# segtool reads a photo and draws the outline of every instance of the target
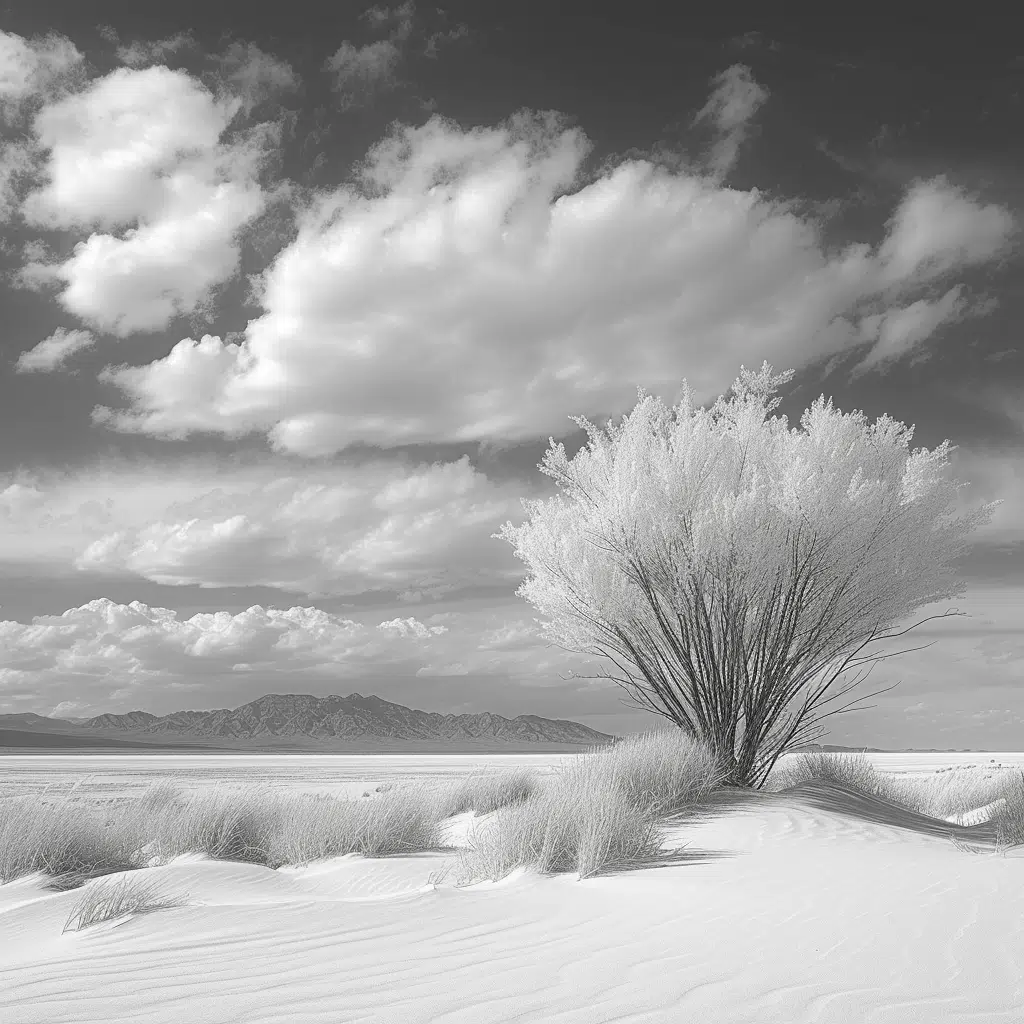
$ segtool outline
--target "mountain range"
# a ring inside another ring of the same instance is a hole
[[[525,715],[509,718],[489,713],[453,715],[419,711],[377,697],[357,694],[320,697],[303,694],[270,694],[234,709],[174,712],[162,717],[140,710],[69,720],[26,714],[0,715],[0,748],[123,750],[130,752],[159,749],[253,751],[347,752],[456,751],[569,751],[613,743],[615,738],[575,722]]]
[[[354,693],[346,697],[334,695],[323,697],[299,694],[269,694],[235,709],[175,712],[162,716],[138,710],[120,714],[104,714],[88,718],[60,719],[29,713],[0,715],[0,752],[175,752],[257,752],[344,753],[573,752],[614,742],[616,738],[572,721],[525,715],[509,718],[489,713],[453,715],[419,711],[378,698]],[[804,751],[890,753],[989,753],[981,750],[889,749],[810,743],[794,749]]]

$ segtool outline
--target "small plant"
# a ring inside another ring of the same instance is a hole
[[[459,884],[486,879],[500,879],[521,866],[545,873],[576,872],[583,879],[613,868],[658,859],[664,839],[662,818],[695,809],[722,782],[726,770],[706,746],[675,730],[629,738],[613,746],[579,756],[558,772],[550,784],[513,806],[503,808],[474,832],[468,850],[460,852]]]
[[[881,783],[873,766],[863,753],[815,752],[807,752],[793,755],[784,762],[780,762],[772,773],[765,788],[777,791],[816,781],[839,783],[866,793],[875,794]]]
[[[52,804],[28,796],[0,802],[0,884],[37,871],[53,876],[73,877],[124,870],[132,867],[131,853],[134,847],[124,831],[108,829],[98,816],[64,801]]]
[[[1004,851],[1024,845],[1024,770],[1018,770],[1001,787],[1001,795],[1004,802],[993,818],[996,829],[997,843]]]
[[[104,921],[111,920],[134,914],[140,914],[187,905],[188,895],[168,895],[160,892],[152,882],[140,877],[126,874],[116,881],[104,880],[94,882],[85,886],[61,932],[78,931]]]
[[[692,738],[680,729],[669,729],[629,737],[610,747],[597,749],[572,760],[558,773],[570,786],[579,791],[614,790],[632,806],[650,810],[658,816],[682,813],[703,802],[709,794],[725,781],[728,771],[705,744]]]
[[[518,868],[527,867],[543,873],[577,872],[584,879],[612,867],[649,860],[657,856],[664,838],[657,819],[650,809],[633,806],[619,792],[579,792],[563,782],[516,806],[504,809],[477,830],[467,851],[460,851],[458,879],[460,884],[487,879],[499,880]]]
[[[924,778],[876,771],[864,754],[816,752],[793,755],[775,767],[765,788],[776,792],[813,781],[834,782],[928,816],[944,820],[951,820],[982,807],[1003,804],[1002,810],[994,810],[994,817],[1013,818],[1012,805],[1015,791],[1021,790],[1021,780],[1004,776],[992,778],[965,770],[942,770]],[[1024,792],[1016,798],[1024,800]]]
[[[447,817],[471,811],[477,814],[489,814],[503,807],[515,805],[528,799],[537,791],[538,785],[534,774],[524,769],[513,771],[469,776],[450,788],[445,808]]]

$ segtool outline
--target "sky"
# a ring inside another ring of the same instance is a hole
[[[0,710],[64,716],[235,707],[266,693],[368,693],[424,710],[570,718],[618,735],[658,725],[599,674],[613,667],[546,644],[536,609],[515,594],[526,568],[496,531],[525,520],[522,501],[559,493],[538,467],[552,438],[574,453],[587,439],[571,416],[603,423],[634,408],[638,386],[672,404],[685,380],[703,404],[727,392],[742,366],[795,370],[778,412],[795,424],[814,399],[915,425],[914,446],[957,445],[950,461],[971,505],[1003,501],[960,562],[964,597],[920,610],[914,620],[955,607],[967,615],[924,623],[904,646],[925,648],[880,663],[858,693],[898,684],[863,711],[826,720],[829,743],[1024,750],[1024,346],[1020,230],[1024,192],[1024,51],[1005,25],[810,23],[771,16],[673,14],[641,1],[600,17],[593,5],[509,3],[252,5],[225,0],[167,5],[37,0],[0,7]]]

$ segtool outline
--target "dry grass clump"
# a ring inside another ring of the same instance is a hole
[[[881,776],[863,753],[807,752],[792,755],[776,764],[765,783],[766,791],[777,792],[814,781],[835,782],[874,795],[883,795],[878,791],[887,785],[888,779]]]
[[[133,845],[123,830],[111,830],[98,815],[90,814],[66,800],[49,804],[32,797],[20,797],[0,802],[0,884],[40,871],[54,877],[84,877],[132,868]]]
[[[1001,847],[1010,848],[1024,845],[1024,770],[1019,770],[1005,780],[1000,788],[1000,796],[1005,802],[993,817],[996,828],[997,840]]]
[[[138,798],[106,807],[70,804],[67,800],[51,805],[29,797],[0,802],[0,883],[38,871],[57,878],[65,888],[81,884],[87,878],[143,866],[154,858],[162,862],[183,854],[203,854],[216,859],[241,861],[273,867],[354,853],[377,857],[439,848],[439,826],[446,816],[445,794],[412,787],[389,790],[372,802],[258,790],[188,794],[162,783]]]
[[[330,795],[281,794],[263,790],[228,793],[202,793],[150,811],[147,829],[150,839],[147,848],[148,855],[166,859],[185,853],[202,853],[216,859],[235,860],[277,867],[352,853],[378,857],[438,848],[440,822],[444,816],[441,799],[417,786],[386,791],[374,802],[338,798]]]
[[[419,786],[387,790],[376,800],[367,802],[323,796],[304,801],[285,798],[280,805],[281,815],[267,854],[267,863],[273,866],[306,864],[316,860],[353,853],[369,857],[383,857],[437,849],[441,847],[440,824],[447,817],[444,795]]]
[[[578,791],[596,792],[610,790],[620,793],[630,805],[651,810],[655,815],[669,815],[684,812],[698,805],[726,779],[726,772],[707,746],[676,728],[629,737],[611,747],[601,748],[577,758],[560,771],[561,778]]]
[[[161,892],[152,881],[138,876],[126,875],[115,881],[106,880],[95,881],[86,886],[67,919],[62,932],[78,931],[98,923],[123,917],[132,914],[140,914],[187,905],[188,895],[169,895]]]
[[[614,746],[583,754],[557,773],[550,783],[516,805],[502,809],[475,831],[468,849],[460,853],[457,881],[461,884],[488,879],[498,880],[521,866],[544,873],[577,872],[582,879],[616,867],[650,861],[658,857],[665,837],[661,820],[665,815],[682,813],[699,805],[724,779],[724,770],[705,746],[676,731],[632,737]]]
[[[614,866],[647,861],[657,856],[664,838],[658,819],[650,810],[632,806],[622,794],[614,792],[575,792],[568,786],[558,784],[518,805],[504,809],[475,832],[468,850],[460,852],[457,882],[461,884],[487,879],[501,879],[519,867],[528,867],[543,873],[577,872],[584,879]]]
[[[876,771],[863,754],[815,752],[796,755],[776,767],[769,779],[766,789],[780,791],[811,781],[830,781],[839,783],[925,815],[944,820],[1002,801],[994,810],[991,820],[995,824],[1000,846],[1024,845],[1024,772],[1001,773],[993,777],[968,768],[938,772],[923,778]]]
[[[523,768],[511,771],[470,775],[447,790],[445,807],[448,817],[470,811],[479,814],[489,814],[501,808],[518,804],[527,800],[538,791],[538,782],[535,774]]]

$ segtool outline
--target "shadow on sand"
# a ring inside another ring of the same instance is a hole
[[[775,795],[797,800],[818,809],[877,824],[904,829],[923,835],[956,840],[969,844],[992,846],[997,842],[996,825],[990,821],[970,826],[961,826],[908,809],[879,797],[868,795],[836,782],[812,781],[783,791]]]

